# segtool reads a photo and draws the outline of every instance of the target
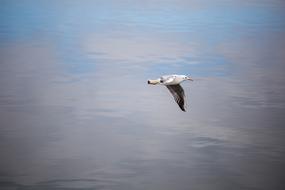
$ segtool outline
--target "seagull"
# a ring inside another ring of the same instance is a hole
[[[185,97],[184,91],[180,84],[182,82],[186,80],[194,81],[193,80],[192,78],[185,75],[178,75],[174,74],[172,75],[165,75],[160,77],[160,78],[153,80],[148,80],[148,84],[155,85],[159,84],[164,85],[165,85],[173,96],[174,98],[181,110],[185,112],[186,111],[184,106],[185,100],[184,101]]]

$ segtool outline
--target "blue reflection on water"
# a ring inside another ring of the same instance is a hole
[[[217,2],[216,5],[212,3],[203,6],[203,3],[192,3],[180,2],[176,4],[170,1],[164,3],[159,1],[156,6],[154,2],[134,2],[124,1],[120,3],[113,1],[86,1],[85,3],[74,1],[59,1],[43,2],[27,1],[23,2],[17,1],[3,1],[0,9],[1,23],[1,27],[0,38],[2,43],[13,41],[27,41],[32,40],[38,37],[42,40],[52,41],[57,47],[58,55],[62,61],[66,66],[68,72],[77,73],[83,73],[93,69],[95,64],[93,59],[86,58],[85,52],[81,49],[80,44],[83,36],[98,32],[101,33],[124,32],[142,35],[154,32],[162,32],[177,33],[174,35],[184,34],[184,41],[193,41],[193,37],[207,41],[208,48],[212,48],[225,41],[240,39],[243,35],[255,35],[260,32],[265,32],[268,30],[283,30],[285,26],[284,21],[284,12],[282,6],[274,6],[274,4],[265,3],[240,5],[234,2],[230,3]],[[210,60],[210,65],[207,60],[201,61],[205,67],[212,67],[211,64],[221,63],[221,59],[217,60]],[[177,63],[183,65],[185,62]]]

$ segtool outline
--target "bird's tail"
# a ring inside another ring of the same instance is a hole
[[[160,83],[159,79],[151,80],[152,79],[148,80],[148,84],[150,84],[155,85]]]

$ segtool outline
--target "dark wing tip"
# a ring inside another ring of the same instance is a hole
[[[186,112],[186,110],[184,106],[184,101],[178,101],[177,103],[181,110],[185,112]]]

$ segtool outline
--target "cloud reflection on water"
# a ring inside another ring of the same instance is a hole
[[[75,1],[49,5],[46,14],[36,18],[40,6],[31,7],[10,5],[9,9],[18,10],[21,16],[16,21],[14,15],[6,11],[6,18],[14,24],[4,21],[1,26],[1,38],[5,37],[5,42],[1,43],[0,56],[1,61],[0,86],[1,149],[0,178],[3,186],[23,189],[44,188],[62,189],[76,186],[80,188],[149,189],[187,189],[191,186],[195,189],[263,188],[268,189],[280,186],[284,156],[284,63],[284,25],[280,24],[280,7],[284,6],[281,1],[275,1],[278,5],[264,1],[241,2],[237,5],[234,1],[218,1],[219,9],[214,4],[194,1],[160,1],[156,5],[150,1],[134,4],[127,0],[123,4],[112,1],[103,1],[95,6],[90,0],[88,5]],[[182,113],[165,87],[153,87],[146,84],[147,79],[171,72],[178,73],[193,74],[195,81],[191,83],[183,83],[189,103],[188,112]],[[226,11],[226,18],[220,10],[233,9],[237,6],[234,12]],[[43,25],[36,25],[40,20]]]

